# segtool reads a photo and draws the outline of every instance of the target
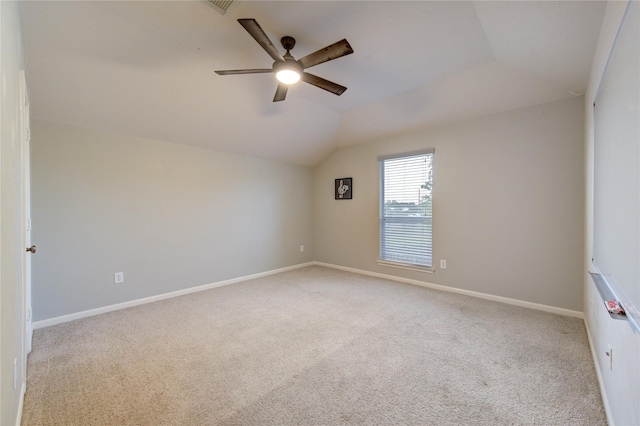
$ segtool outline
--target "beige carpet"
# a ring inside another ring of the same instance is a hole
[[[607,424],[584,327],[581,320],[320,267],[307,268],[37,330],[29,359],[23,425],[435,425],[483,424],[590,425]]]

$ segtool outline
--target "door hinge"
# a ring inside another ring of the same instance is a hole
[[[26,231],[31,231],[31,225],[32,227],[31,218],[26,218],[26,224],[25,222]]]
[[[31,321],[32,319],[32,311],[30,307],[27,311],[27,321]]]
[[[27,128],[26,130],[26,134],[25,136],[27,141],[30,142],[31,138],[30,132],[30,128]]]

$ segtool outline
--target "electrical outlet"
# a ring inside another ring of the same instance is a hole
[[[299,250],[301,251],[299,252],[304,252],[305,247],[303,246],[305,245],[300,245]]]
[[[115,284],[119,284],[124,282],[124,276],[123,272],[116,272],[114,275],[114,282]]]
[[[446,269],[447,267],[446,260],[440,260],[440,268],[442,269]]]

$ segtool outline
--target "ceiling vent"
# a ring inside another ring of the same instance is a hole
[[[207,4],[217,11],[223,15],[228,12],[230,12],[239,2],[239,0],[202,0]]]

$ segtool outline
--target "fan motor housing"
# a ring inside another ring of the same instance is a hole
[[[301,74],[303,73],[303,67],[300,62],[296,60],[291,57],[285,57],[285,61],[278,61],[274,62],[272,67],[274,74],[283,69],[288,69],[293,70]]]
[[[281,43],[284,49],[288,51],[293,49],[296,43],[296,41],[293,37],[289,36],[285,36],[281,38]]]

